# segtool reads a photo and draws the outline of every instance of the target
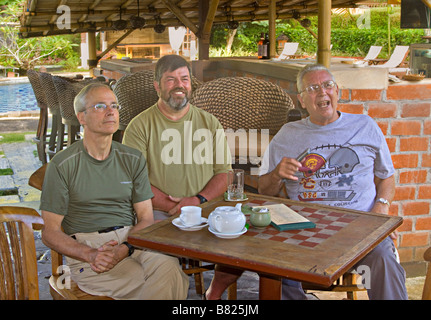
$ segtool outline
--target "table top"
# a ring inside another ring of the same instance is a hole
[[[247,193],[248,200],[241,202],[250,206],[274,203],[283,203],[310,220],[316,223],[316,228],[299,230],[279,231],[270,225],[262,230],[251,226],[245,234],[235,239],[226,239],[218,238],[209,231],[207,227],[197,231],[182,231],[172,224],[173,217],[153,225],[130,235],[128,240],[133,246],[147,248],[174,255],[208,262],[217,263],[276,277],[288,277],[296,280],[329,286],[399,226],[402,222],[402,218],[387,215],[377,214],[294,201],[286,199]],[[234,206],[235,202],[227,202],[220,197],[202,205],[202,215],[206,218],[217,206],[228,205]]]

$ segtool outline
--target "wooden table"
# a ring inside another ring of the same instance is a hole
[[[388,61],[388,59],[375,58],[377,59],[372,59],[368,60],[371,65],[377,65],[382,64]]]
[[[198,231],[188,232],[180,230],[172,224],[173,217],[163,221],[130,235],[128,241],[136,247],[152,249],[172,255],[220,264],[256,272],[260,275],[259,299],[279,299],[281,295],[281,279],[284,277],[325,286],[329,286],[353,266],[402,223],[402,218],[386,215],[363,212],[301,202],[255,194],[248,194],[248,199],[242,204],[255,205],[274,203],[284,203],[317,224],[317,228],[281,232],[270,226],[260,230],[251,226],[248,232],[236,239],[221,239],[210,233],[206,227]],[[236,205],[232,202],[226,202],[220,197],[202,205],[204,218],[208,216],[216,207],[223,205]]]

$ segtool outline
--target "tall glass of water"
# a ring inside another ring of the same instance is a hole
[[[228,176],[227,174],[228,179],[227,200],[232,201],[239,201],[243,200],[244,188],[244,170],[240,169],[232,169],[228,171]]]

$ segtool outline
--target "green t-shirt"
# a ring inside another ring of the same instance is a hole
[[[78,141],[55,156],[48,165],[44,181],[40,209],[65,216],[62,223],[65,234],[72,234],[80,232],[92,232],[115,226],[127,226],[134,225],[135,217],[132,204],[149,199],[153,196],[149,182],[146,163],[145,159],[139,151],[113,141],[110,154],[107,159],[100,161],[93,158],[86,152],[82,141]]]
[[[167,194],[177,197],[184,197],[193,196],[199,193],[214,175],[227,172],[231,167],[231,157],[223,128],[217,118],[203,110],[190,105],[190,109],[184,117],[177,121],[170,120],[163,115],[155,104],[132,119],[125,131],[123,139],[123,144],[136,148],[142,152],[148,163],[149,178],[152,185]]]

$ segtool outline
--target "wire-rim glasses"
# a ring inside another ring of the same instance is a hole
[[[86,110],[92,109],[96,112],[103,112],[107,109],[108,105],[107,105],[103,103],[99,103],[82,110],[84,111],[88,111]],[[109,106],[112,109],[120,110],[121,108],[122,107],[118,104],[114,103],[110,105]]]
[[[304,90],[301,91],[301,93],[305,91],[310,94],[314,94],[316,93],[322,88],[326,90],[329,90],[333,89],[336,85],[335,81],[332,80],[328,80],[319,85],[320,84],[315,84],[307,86]]]

